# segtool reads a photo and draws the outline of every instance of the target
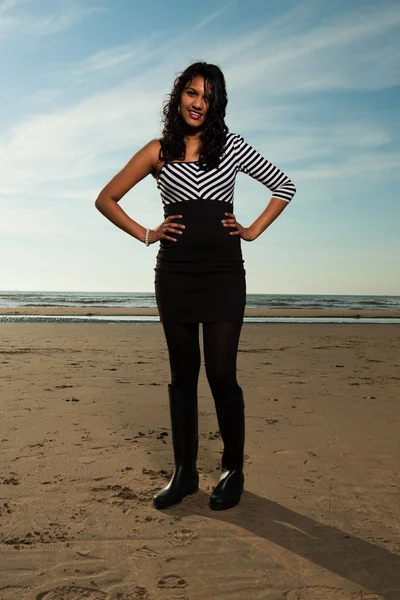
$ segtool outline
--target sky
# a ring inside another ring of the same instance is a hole
[[[255,242],[242,242],[248,293],[305,294],[367,294],[400,295],[400,93],[400,3],[396,0],[304,0],[204,0],[200,4],[179,0],[145,2],[132,0],[0,0],[0,72],[2,85],[0,119],[0,290],[154,292],[154,266],[159,243],[147,247],[112,224],[93,205],[100,191],[142,146],[162,133],[161,109],[176,76],[194,61],[202,60],[216,64],[224,71],[228,93],[227,125],[293,179],[298,191],[288,207]],[[119,203],[130,217],[145,227],[156,228],[163,220],[162,203],[154,180],[150,175],[133,188]],[[238,174],[234,207],[237,220],[246,228],[262,213],[272,194],[266,187],[244,174]]]

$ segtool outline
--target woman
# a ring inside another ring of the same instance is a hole
[[[156,508],[167,508],[199,490],[199,478],[196,466],[198,447],[198,416],[197,389],[200,365],[199,323],[203,324],[203,342],[206,374],[214,400],[219,428],[224,447],[221,462],[221,477],[210,498],[210,509],[230,509],[239,503],[244,485],[243,463],[245,432],[243,392],[236,379],[236,359],[246,300],[246,286],[240,240],[254,241],[281,213],[295,193],[295,187],[288,177],[244,141],[240,135],[229,133],[224,120],[227,102],[224,76],[217,66],[201,62],[190,66],[176,79],[169,100],[164,107],[164,125],[162,138],[150,142],[135,154],[128,163],[103,189],[96,200],[97,209],[117,226],[146,245],[160,242],[155,270],[156,299],[169,353],[171,381],[168,387],[175,470],[170,482],[153,497]],[[117,203],[132,187],[149,174],[156,178],[163,204],[165,220],[155,229],[146,228],[133,221]],[[267,207],[251,226],[243,227],[235,218],[233,204],[235,178],[238,171],[248,174],[267,186],[274,193]]]

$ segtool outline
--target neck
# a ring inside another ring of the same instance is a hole
[[[200,139],[200,137],[203,131],[196,128],[191,127],[188,125],[186,123],[183,131],[184,133],[184,140],[187,141],[191,141]]]

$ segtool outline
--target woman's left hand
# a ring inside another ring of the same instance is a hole
[[[234,214],[228,213],[223,213],[228,217],[222,220],[223,226],[226,227],[230,227],[235,228],[235,231],[231,231],[229,235],[238,235],[246,241],[252,241],[257,238],[251,228],[246,228],[241,225],[237,222]]]

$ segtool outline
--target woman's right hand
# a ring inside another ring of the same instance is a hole
[[[173,222],[171,219],[182,218],[182,215],[170,215],[157,227],[154,229],[150,229],[148,237],[149,244],[155,243],[161,239],[166,239],[172,241],[177,241],[177,239],[169,236],[167,233],[172,233],[176,235],[181,235],[185,225],[178,223]]]

